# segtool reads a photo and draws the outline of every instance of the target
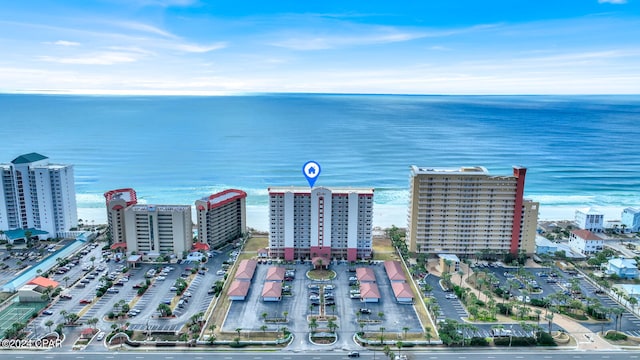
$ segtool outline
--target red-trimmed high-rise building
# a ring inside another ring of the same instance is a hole
[[[523,199],[526,171],[525,167],[513,167],[513,176],[491,176],[485,167],[466,167],[451,169],[440,169],[411,166],[410,185],[410,197],[407,240],[410,251],[421,253],[448,253],[466,256],[484,253],[502,254],[506,253],[517,254],[522,251],[532,255],[534,251],[539,203]]]
[[[126,234],[125,217],[124,212],[127,207],[137,204],[137,196],[135,190],[131,188],[123,188],[105,192],[104,195],[106,202],[108,226],[109,226],[108,231],[110,231],[112,243],[115,244],[122,244],[126,243]]]
[[[270,256],[290,261],[296,259],[322,259],[326,265],[333,259],[344,259],[350,261],[370,258],[372,242],[372,211],[374,190],[370,188],[329,188],[273,187],[269,189],[270,207],[270,223],[269,246]]]
[[[243,191],[235,189],[229,189],[195,201],[197,216],[198,242],[193,246],[205,248],[207,247],[200,244],[205,244],[212,248],[219,248],[230,242],[242,237],[246,230],[246,200],[247,194]]]

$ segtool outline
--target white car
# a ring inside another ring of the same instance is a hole
[[[167,278],[164,276],[158,276],[156,279],[156,280],[161,281],[165,280]]]
[[[218,270],[216,273],[216,275],[221,276],[226,274],[227,273],[223,270]]]
[[[105,335],[105,333],[103,332],[101,332],[96,336],[96,340],[100,341],[104,339]]]

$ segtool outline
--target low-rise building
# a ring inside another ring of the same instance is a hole
[[[237,270],[235,276],[235,280],[245,281],[250,282],[254,275],[257,265],[257,261],[253,260],[245,259],[240,262]]]
[[[622,279],[636,279],[638,276],[638,270],[636,261],[634,259],[620,258],[609,259],[605,266],[606,268],[605,272],[609,275],[616,275]]]
[[[360,288],[360,295],[361,301],[366,302],[379,302],[380,298],[380,292],[378,287],[375,282],[367,282],[363,283],[360,283],[359,290]]]
[[[361,267],[356,269],[356,276],[358,280],[358,282],[363,283],[375,283],[376,281],[376,277],[374,271],[370,268]]]
[[[575,222],[577,226],[581,229],[586,230],[593,232],[602,232],[604,229],[604,214],[601,212],[591,207],[586,207],[588,208],[577,209],[575,213]]]
[[[451,273],[459,271],[460,267],[460,259],[456,255],[452,254],[438,254],[440,262],[440,268],[442,272],[449,272]]]
[[[603,250],[604,241],[600,237],[588,230],[573,230],[571,232],[568,244],[572,249],[582,254],[586,255],[590,255],[598,252]]]
[[[268,268],[267,273],[265,279],[266,282],[282,282],[284,281],[286,269],[283,267],[275,266]]]
[[[640,232],[640,210],[635,208],[630,207],[626,208],[622,211],[621,218],[621,222],[625,227],[624,232]]]
[[[44,295],[50,294],[57,288],[59,287],[59,283],[51,279],[40,276],[38,276],[23,286],[18,290],[18,297],[20,302],[45,302],[49,299]]]
[[[407,304],[413,303],[414,296],[411,287],[408,283],[404,282],[392,282],[391,284],[393,292],[397,302]]]
[[[537,235],[536,238],[536,249],[535,253],[538,255],[554,255],[558,250],[558,244],[542,236]]]
[[[227,294],[230,300],[235,301],[244,301],[248,293],[250,286],[250,281],[238,280],[234,280],[230,285]]]
[[[402,265],[399,261],[393,261],[389,260],[384,262],[385,270],[388,277],[391,282],[406,282],[406,277],[403,270]]]
[[[282,282],[266,281],[263,286],[262,296],[262,300],[266,302],[271,301],[280,301],[282,298]]]

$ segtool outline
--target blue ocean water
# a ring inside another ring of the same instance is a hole
[[[560,206],[571,207],[596,206],[608,208],[640,205],[640,96],[436,96],[273,94],[245,96],[189,97],[155,96],[101,96],[0,94],[0,116],[1,162],[8,162],[22,153],[38,152],[48,156],[51,162],[75,164],[79,212],[88,208],[104,208],[103,192],[113,188],[134,187],[142,200],[151,203],[192,204],[197,199],[230,186],[248,191],[248,205],[266,209],[268,186],[307,185],[300,167],[310,159],[322,164],[322,173],[315,186],[370,186],[376,188],[375,205],[393,212],[394,222],[405,225],[409,166],[454,167],[480,165],[497,175],[510,175],[512,164],[528,167],[525,196],[541,202],[541,211]]]

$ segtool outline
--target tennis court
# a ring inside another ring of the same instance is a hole
[[[15,303],[8,306],[7,308],[0,312],[0,339],[7,329],[11,328],[12,324],[16,323],[21,323],[26,324],[31,317],[34,312],[37,313],[47,304],[45,303]]]

